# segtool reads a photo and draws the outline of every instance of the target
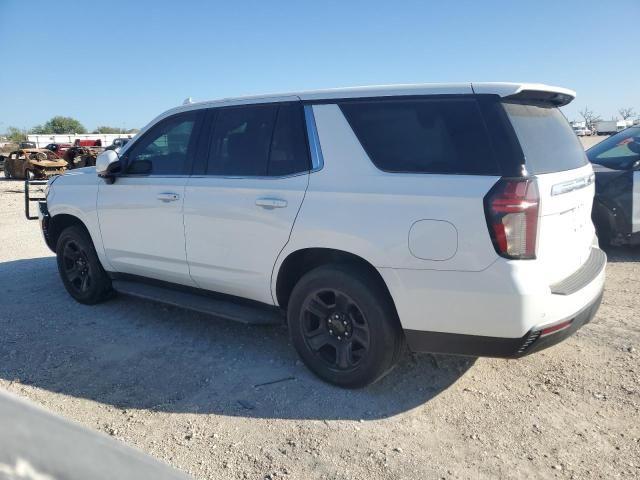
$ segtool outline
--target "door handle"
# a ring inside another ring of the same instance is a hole
[[[283,208],[287,207],[288,203],[285,199],[271,198],[258,198],[255,203],[256,205],[266,209]]]
[[[180,197],[180,195],[176,193],[168,192],[164,192],[166,193],[160,193],[157,195],[157,199],[161,201],[166,203],[174,201],[177,201]]]

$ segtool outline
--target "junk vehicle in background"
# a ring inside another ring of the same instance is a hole
[[[596,190],[592,215],[601,243],[606,244],[622,245],[627,244],[640,245],[640,125],[626,129],[608,138],[588,149],[586,153],[593,166],[596,178]]]
[[[20,149],[12,152],[5,158],[4,165],[4,172],[5,178],[22,179],[46,179],[52,176],[63,174],[67,167],[67,162],[59,157],[54,152],[45,149],[28,148],[30,149]]]
[[[44,148],[52,151],[58,155],[58,156],[63,157],[65,152],[71,147],[72,147],[72,144],[68,143],[49,143],[51,144],[47,144]]]
[[[101,139],[93,140],[84,140],[76,139],[73,146],[64,152],[64,159],[66,160],[69,169],[80,168],[90,166],[95,166],[97,155],[103,151]]]

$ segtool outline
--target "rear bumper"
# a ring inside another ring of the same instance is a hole
[[[411,350],[419,352],[441,353],[461,355],[512,358],[521,357],[554,345],[564,340],[593,319],[601,303],[603,293],[601,289],[599,294],[591,303],[571,317],[552,324],[533,328],[523,336],[519,338],[513,338],[493,337],[413,330],[405,330],[406,341]],[[553,328],[561,328],[555,332]]]
[[[594,246],[584,264],[571,275],[560,282],[549,285],[544,267],[535,261],[497,261],[482,272],[461,272],[379,269],[392,295],[409,347],[415,351],[481,356],[518,357],[544,348],[563,340],[592,319],[601,301],[605,278],[606,254]]]

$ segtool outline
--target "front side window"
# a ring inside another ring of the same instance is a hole
[[[179,114],[164,120],[154,127],[127,153],[128,159],[128,173],[149,173],[153,175],[182,175],[188,173],[188,156],[196,119],[196,111],[183,114]]]
[[[640,161],[640,127],[630,127],[604,140],[587,151],[587,156],[591,162],[602,165],[608,168],[619,170],[626,170],[634,167],[636,163]]]
[[[390,172],[495,175],[499,174],[499,167],[493,155],[487,134],[479,108],[473,99],[426,99],[416,99],[348,101],[340,104],[340,108],[370,159],[379,169]]]
[[[224,108],[218,110],[213,128],[207,170],[207,174],[225,176],[283,176],[310,170],[306,143],[301,106],[294,104],[266,104]]]

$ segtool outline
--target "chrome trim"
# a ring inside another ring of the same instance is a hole
[[[551,195],[554,196],[563,194],[567,193],[587,187],[593,184],[595,180],[595,174],[590,174],[590,175],[575,179],[565,182],[553,185],[551,189]]]
[[[320,143],[312,105],[304,105],[304,111],[307,131],[312,163],[312,171],[316,171],[322,169],[324,165],[324,161]]]
[[[274,180],[291,178],[304,175],[308,175],[311,171],[306,170],[304,171],[286,175],[276,176],[246,176],[224,175],[201,174],[193,175],[189,175],[188,178],[205,178],[228,179],[249,179],[270,180]]]

